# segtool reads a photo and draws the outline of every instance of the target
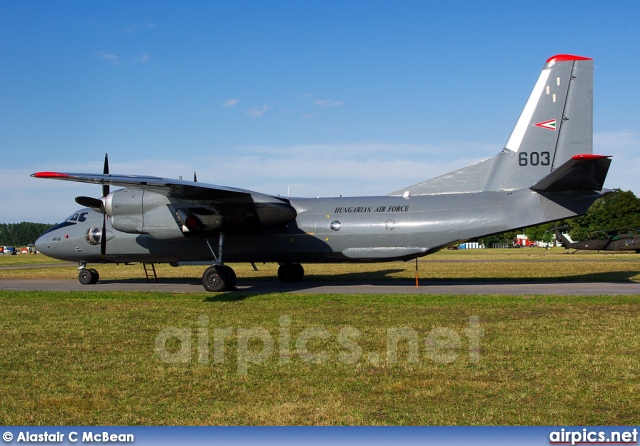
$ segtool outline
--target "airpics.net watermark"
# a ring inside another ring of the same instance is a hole
[[[454,363],[465,355],[470,363],[480,362],[480,340],[484,334],[478,315],[469,316],[468,326],[459,331],[446,327],[435,327],[421,338],[418,331],[410,327],[394,327],[385,329],[386,344],[385,353],[372,352],[365,353],[359,342],[363,333],[358,329],[347,325],[335,333],[323,327],[313,326],[292,334],[290,316],[285,314],[279,317],[279,326],[274,335],[264,327],[241,328],[227,327],[210,327],[210,318],[206,315],[198,316],[198,329],[169,327],[159,331],[155,341],[155,353],[161,361],[168,363],[188,363],[192,361],[192,338],[195,333],[197,363],[204,364],[210,363],[221,364],[231,357],[234,346],[238,374],[247,375],[250,367],[271,361],[277,353],[279,363],[289,363],[294,356],[307,363],[322,364],[334,360],[344,364],[355,364],[363,360],[375,366],[384,363],[391,365],[404,361],[417,364],[421,358],[440,364]],[[334,351],[326,347],[329,342],[337,342],[338,350]],[[469,352],[463,352],[463,338]]]

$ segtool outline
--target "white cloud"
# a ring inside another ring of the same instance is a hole
[[[121,64],[124,62],[130,62],[146,64],[150,61],[151,57],[149,53],[141,53],[136,56],[130,56],[122,57],[116,54],[112,53],[103,52],[99,52],[98,55],[100,58],[109,62],[112,64],[117,65]]]
[[[382,195],[463,167],[498,153],[502,147],[498,145],[468,142],[437,145],[370,143],[342,144],[294,145],[284,147],[256,146],[239,146],[221,153],[211,149],[210,154],[172,159],[142,159],[132,162],[120,162],[112,157],[110,167],[111,173],[150,175],[163,177],[191,179],[195,169],[199,182],[238,187],[276,195],[287,195],[288,188],[292,196]],[[97,155],[95,161],[57,165],[35,165],[28,170],[22,169],[0,170],[0,221],[10,223],[24,221],[46,222],[51,223],[61,221],[79,208],[73,198],[80,195],[100,197],[100,187],[88,184],[29,178],[32,171],[55,170],[71,172],[102,172],[102,162]],[[594,135],[594,152],[614,156],[606,185],[610,188],[619,187],[640,196],[640,178],[635,167],[640,163],[640,135],[631,131],[600,132]]]
[[[605,185],[608,188],[619,188],[623,190],[632,190],[636,196],[640,196],[640,177],[636,166],[640,165],[640,134],[627,130],[620,130],[618,131],[611,131],[594,133],[594,153],[612,156],[612,161]]]
[[[156,24],[147,22],[143,22],[145,23],[131,23],[131,24],[120,29],[121,32],[127,34],[132,34],[137,31],[139,30],[152,29],[156,27]]]
[[[286,194],[288,186],[292,186],[291,193],[298,196],[377,195],[384,194],[465,166],[497,153],[500,149],[481,144],[472,144],[473,151],[460,145],[443,147],[424,145],[394,144],[363,144],[313,145],[297,145],[286,147],[253,146],[236,148],[227,155],[203,156],[196,163],[201,166],[220,166],[214,170],[217,176],[213,178],[205,172],[199,174],[200,181],[233,186],[274,194]]]
[[[230,108],[235,106],[239,103],[239,99],[235,98],[231,98],[231,99],[226,100],[223,105],[225,107],[226,107]]]
[[[343,105],[343,101],[337,101],[332,99],[326,100],[322,99],[318,99],[314,101],[315,105],[322,108],[329,107],[335,107]]]
[[[265,105],[261,108],[259,108],[255,107],[250,109],[246,112],[246,115],[254,117],[259,117],[263,116],[266,112],[269,106]]]
[[[244,188],[272,194],[286,195],[288,187],[293,196],[377,195],[384,194],[464,166],[498,152],[494,147],[488,154],[484,145],[473,144],[473,151],[461,146],[442,146],[362,143],[358,144],[341,144],[295,145],[286,147],[252,146],[236,147],[223,153],[176,159],[142,159],[132,162],[119,162],[113,156],[110,160],[111,173],[149,175],[171,178],[191,179],[195,169],[200,182]],[[10,223],[22,221],[58,223],[80,207],[73,201],[76,196],[100,197],[100,187],[89,184],[31,178],[30,174],[37,171],[88,172],[102,172],[102,162],[97,155],[95,161],[76,163],[70,162],[53,166],[35,164],[27,169],[0,170],[0,221]]]
[[[111,63],[116,64],[121,63],[120,57],[114,53],[100,52],[99,51],[98,55],[100,58],[110,62]]]
[[[622,149],[637,148],[640,141],[640,135],[635,132],[627,130],[618,130],[620,131],[598,132],[594,133],[594,150],[602,146],[604,151],[610,148],[617,149],[624,148]]]

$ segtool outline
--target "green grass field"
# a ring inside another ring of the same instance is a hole
[[[0,425],[225,425],[230,424],[325,425],[502,425],[541,424],[560,425],[637,424],[640,420],[640,336],[639,332],[640,296],[506,296],[326,295],[223,293],[165,294],[157,293],[77,292],[60,293],[0,291]],[[556,272],[557,281],[586,277],[592,267],[599,276],[638,281],[638,256],[628,255],[565,254],[561,251],[515,250],[508,252],[443,252],[420,263],[421,277],[464,278],[514,277],[529,271],[530,277],[540,277],[540,270]],[[344,277],[377,277],[379,281],[413,277],[413,264],[309,266],[310,279],[331,273]],[[270,275],[276,268],[260,265],[260,273],[238,268],[239,276]],[[26,271],[64,272],[75,278],[74,266]],[[122,272],[141,276],[140,266]],[[22,270],[1,270],[1,278]],[[192,270],[196,278],[203,268]]]

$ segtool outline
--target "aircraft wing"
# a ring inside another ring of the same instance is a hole
[[[111,216],[113,227],[121,231],[132,233],[150,233],[154,238],[173,239],[182,237],[185,233],[189,235],[204,234],[221,230],[261,229],[287,224],[296,218],[297,212],[286,199],[242,189],[189,181],[177,180],[151,176],[141,176],[54,172],[37,172],[31,177],[124,187],[114,192],[102,192],[106,195],[101,199],[86,197],[77,197],[75,202]],[[126,192],[126,188],[146,191],[144,195]]]
[[[582,155],[576,155],[531,186],[530,189],[537,191],[557,192],[562,191],[577,190],[581,189],[586,190],[602,190],[604,183],[611,161],[610,157],[601,155],[584,154]]]
[[[261,202],[277,200],[283,202],[288,202],[285,199],[242,189],[209,184],[150,176],[134,175],[99,174],[51,172],[38,172],[31,175],[33,177],[105,185],[112,185],[122,187],[130,187],[147,190],[182,199],[207,200],[247,197],[253,197],[253,201]]]

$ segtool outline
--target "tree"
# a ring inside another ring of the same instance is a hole
[[[527,228],[523,231],[530,241],[538,241],[542,242],[551,243],[553,239],[553,232],[550,230],[557,224],[553,223],[546,223]]]
[[[615,188],[613,192],[599,199],[589,208],[586,214],[568,222],[570,236],[575,240],[579,240],[587,238],[589,233],[605,230],[621,229],[640,228],[640,199],[634,195],[633,191],[623,191]]]
[[[50,224],[24,222],[14,224],[0,224],[0,244],[4,246],[26,246],[35,242],[38,237],[52,227],[54,225]]]

